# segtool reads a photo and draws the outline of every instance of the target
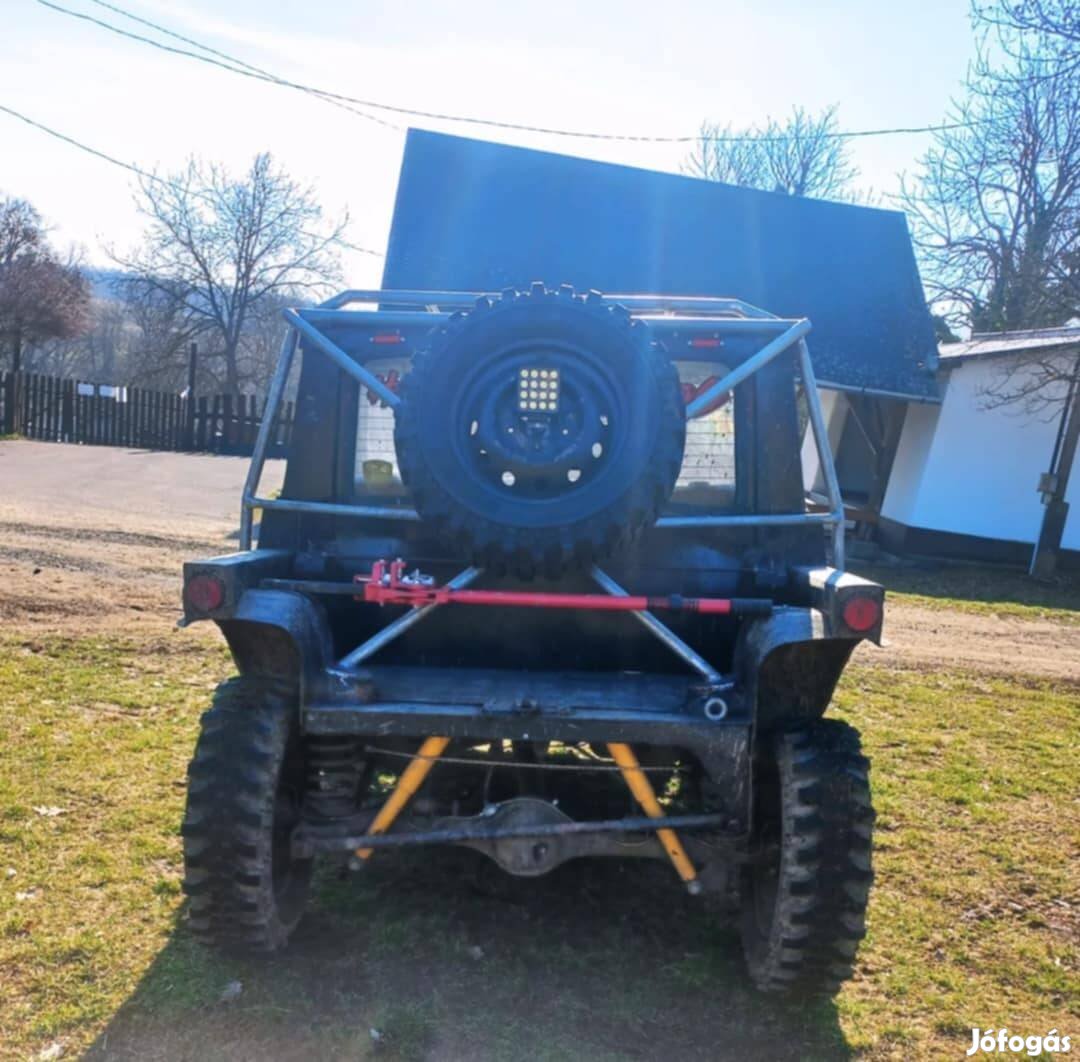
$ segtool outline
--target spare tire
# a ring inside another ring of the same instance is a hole
[[[473,563],[526,575],[556,573],[571,564],[588,564],[628,541],[653,522],[672,491],[680,468],[685,440],[684,406],[675,367],[644,325],[597,293],[578,297],[567,285],[553,292],[536,283],[528,293],[505,291],[500,299],[480,298],[471,312],[454,315],[414,357],[395,415],[395,444],[401,473],[420,515],[461,548]]]

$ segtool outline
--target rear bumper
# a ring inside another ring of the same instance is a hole
[[[699,761],[713,784],[713,802],[727,817],[729,831],[742,832],[749,823],[751,716],[737,689],[722,693],[728,711],[723,719],[708,718],[705,705],[716,694],[689,678],[653,674],[531,673],[491,670],[384,667],[356,673],[329,669],[310,687],[302,711],[303,728],[309,734],[422,739],[431,735],[479,741],[495,739],[602,743],[615,742],[683,748]]]

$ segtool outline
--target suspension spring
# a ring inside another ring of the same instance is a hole
[[[355,813],[366,766],[362,741],[354,737],[313,735],[307,738],[306,788],[307,806],[317,816],[330,819],[347,816]]]

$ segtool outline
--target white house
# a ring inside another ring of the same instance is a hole
[[[940,347],[941,403],[907,403],[893,453],[884,455],[890,465],[877,519],[877,540],[890,551],[1027,564],[1045,515],[1039,485],[1062,442],[1064,401],[1034,414],[1018,405],[988,406],[987,393],[1000,385],[1004,371],[1012,369],[1018,381],[1033,358],[1051,355],[1070,367],[1080,358],[1080,327],[978,336],[969,341]],[[1064,499],[1070,506],[1061,541],[1061,565],[1080,566],[1080,469],[1074,468]],[[852,439],[850,398],[837,391],[824,393],[831,436],[842,466],[846,439]],[[804,471],[811,490],[818,470],[809,451],[804,451]],[[841,467],[841,487],[859,504],[858,490],[847,487]]]

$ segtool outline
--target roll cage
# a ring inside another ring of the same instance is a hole
[[[794,346],[806,400],[809,421],[824,477],[829,507],[827,512],[753,513],[703,512],[690,515],[661,515],[656,527],[767,527],[820,524],[830,532],[833,566],[844,568],[844,511],[806,337],[812,327],[806,318],[780,318],[738,299],[631,294],[606,296],[613,303],[624,306],[633,317],[648,325],[658,340],[673,334],[682,336],[761,338],[764,344],[686,405],[689,419],[708,410],[715,401]],[[285,309],[283,315],[289,327],[269,389],[267,403],[243,492],[240,531],[240,549],[251,550],[253,514],[255,508],[382,520],[419,521],[419,515],[409,507],[320,502],[298,499],[259,497],[258,490],[274,422],[278,415],[299,341],[303,339],[394,411],[400,397],[363,364],[383,353],[373,345],[370,359],[354,357],[326,334],[324,328],[396,329],[404,335],[420,336],[455,313],[470,309],[479,298],[499,298],[495,293],[349,289],[315,308]]]

